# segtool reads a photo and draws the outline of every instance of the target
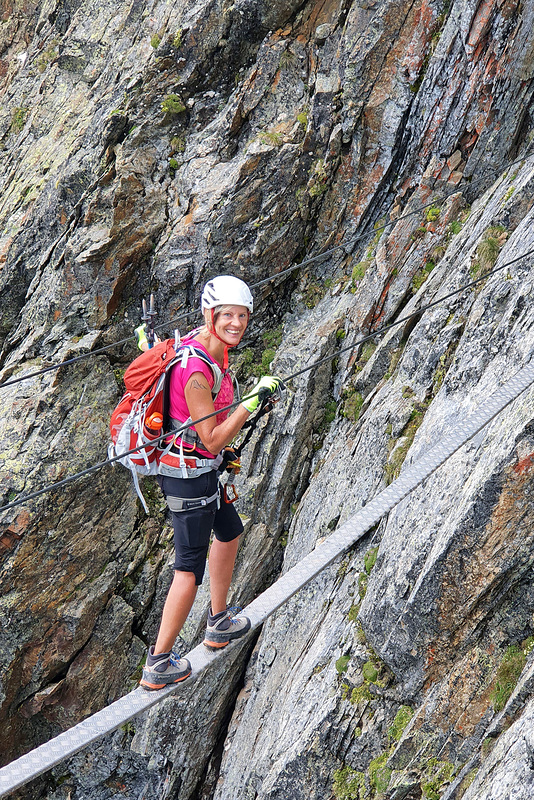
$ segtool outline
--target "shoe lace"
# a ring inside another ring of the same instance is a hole
[[[169,657],[169,661],[172,666],[177,667],[179,666],[179,662],[181,658],[180,654],[174,651],[172,651]]]
[[[242,607],[238,606],[230,606],[232,607],[227,607],[227,612],[230,618],[234,617],[242,611]]]

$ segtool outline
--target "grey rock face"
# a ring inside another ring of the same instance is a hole
[[[250,357],[282,377],[308,369],[289,382],[287,400],[262,423],[244,457],[238,486],[246,530],[232,587],[232,600],[245,604],[294,564],[481,403],[532,357],[532,191],[531,4],[455,2],[451,4],[203,2],[48,5],[10,8],[0,31],[0,181],[1,382],[132,336],[143,294],[156,293],[160,322],[185,330],[194,325],[199,288],[208,276],[227,271],[254,282],[280,274],[254,291],[257,311],[236,365],[247,386]],[[480,770],[465,796],[473,799],[529,791],[530,666],[519,680],[533,632],[531,481],[534,449],[530,390],[363,539],[266,623],[258,642],[246,641],[181,699],[167,702],[39,781],[26,796],[101,799],[125,795],[194,798],[412,798],[462,795],[475,764]],[[157,489],[145,481],[152,515],[143,517],[126,474],[116,467],[0,514],[0,618],[2,757],[5,761],[101,707],[135,684],[146,643],[153,641],[172,568],[172,537]],[[121,371],[135,353],[125,342],[103,354],[0,389],[1,495],[4,503],[105,459],[108,417],[120,394]],[[201,638],[208,593],[204,585],[181,639],[185,650]],[[452,298],[448,294],[501,265],[503,269]],[[402,323],[359,345],[361,339],[400,319]],[[521,687],[508,701],[504,682]],[[498,740],[489,757],[485,737]]]

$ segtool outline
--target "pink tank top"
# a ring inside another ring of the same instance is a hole
[[[184,422],[191,416],[185,398],[185,387],[193,374],[201,372],[206,378],[211,389],[214,383],[213,373],[209,366],[200,358],[190,355],[184,368],[178,365],[171,370],[170,385],[170,417]],[[217,410],[231,404],[234,398],[233,380],[227,372],[223,377],[220,390],[214,400],[214,408]],[[215,360],[201,344],[194,339],[184,339],[184,344],[193,343],[195,347],[203,351],[210,359]],[[217,454],[212,454],[197,445],[196,451],[207,458],[215,458]],[[217,424],[221,424],[228,416],[229,410],[216,415]],[[195,430],[194,425],[191,430]],[[222,365],[218,366],[222,369]]]

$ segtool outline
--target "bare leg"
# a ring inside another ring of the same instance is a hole
[[[226,610],[227,596],[230,585],[237,552],[239,544],[239,536],[230,542],[224,542],[214,539],[210,549],[209,564],[211,602],[211,611],[213,615]]]
[[[175,571],[173,580],[164,607],[159,631],[154,650],[155,654],[170,652],[193,604],[197,591],[195,575],[191,572]]]

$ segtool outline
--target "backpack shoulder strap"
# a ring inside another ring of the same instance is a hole
[[[222,380],[225,375],[216,362],[209,358],[209,356],[202,350],[189,343],[187,344],[182,343],[176,352],[175,356],[168,364],[165,371],[165,380],[163,402],[163,415],[165,430],[169,427],[170,416],[169,412],[170,406],[170,375],[172,371],[176,366],[185,367],[190,356],[198,357],[211,368],[213,376],[214,382],[211,393],[214,400],[221,388]]]
[[[216,362],[212,359],[201,349],[196,347],[192,344],[184,344],[177,354],[177,358],[180,362],[180,366],[184,368],[186,367],[189,357],[193,356],[199,358],[210,367],[213,375],[214,383],[211,391],[213,398],[219,393],[223,378],[225,374]]]

